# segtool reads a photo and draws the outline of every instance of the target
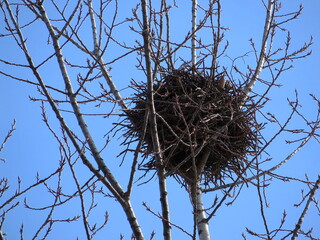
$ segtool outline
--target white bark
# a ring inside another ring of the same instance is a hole
[[[197,39],[196,32],[197,24],[196,26],[197,16],[197,0],[192,0],[192,32],[191,47],[192,66],[193,67],[195,67],[197,60],[197,55],[196,57],[197,52],[196,49]]]
[[[5,239],[1,230],[0,231],[0,240],[5,240]]]
[[[309,196],[307,202],[303,211],[298,221],[294,230],[293,231],[293,235],[291,239],[292,240],[296,240],[298,236],[298,233],[301,228],[301,226],[307,213],[309,210],[310,206],[312,202],[316,192],[320,187],[320,175],[318,175],[318,178],[314,186],[309,193]]]
[[[192,185],[192,195],[193,201],[196,217],[196,223],[198,232],[199,240],[210,240],[209,224],[206,215],[205,210],[202,199],[202,192],[200,184],[200,181],[197,181],[196,184]]]
[[[203,150],[204,154],[200,162],[197,163],[197,169],[195,169],[196,173],[196,183],[191,186],[194,188],[192,191],[192,196],[196,217],[196,222],[198,231],[198,235],[200,240],[210,240],[209,222],[206,216],[205,210],[202,199],[203,194],[200,183],[201,181],[201,175],[203,171],[205,165],[209,157],[210,153],[209,149],[205,149],[207,150]]]
[[[272,21],[274,16],[274,8],[276,0],[268,0],[268,5],[263,35],[262,40],[261,48],[259,56],[259,58],[257,61],[257,65],[254,73],[248,84],[246,86],[243,92],[247,95],[245,96],[248,97],[254,86],[263,68],[266,58],[267,44],[271,28]]]
[[[197,217],[197,222],[199,239],[202,240],[210,240],[209,228],[209,224],[208,224],[205,212],[204,207],[202,200],[202,192],[198,181],[197,188],[196,197],[197,197],[196,201]]]

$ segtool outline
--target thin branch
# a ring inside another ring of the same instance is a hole
[[[148,206],[146,202],[142,202],[144,203],[142,204],[146,209],[148,211],[152,214],[158,218],[163,219],[161,215],[157,213],[156,213]],[[191,237],[192,237],[192,235],[181,227],[171,222],[170,224],[175,227],[177,228],[187,235]]]
[[[1,209],[7,205],[19,196],[20,196],[27,192],[33,188],[41,184],[42,184],[57,174],[61,171],[61,167],[59,167],[56,171],[49,175],[49,176],[37,181],[37,182],[31,185],[25,189],[21,191],[17,192],[17,193],[7,200],[1,205],[0,204],[0,209]]]
[[[70,157],[69,159],[68,157],[67,161],[72,174],[72,176],[77,187],[80,199],[81,208],[83,224],[85,230],[86,236],[88,240],[92,240],[91,239],[89,231],[89,225],[85,210],[85,201],[81,187],[77,177],[73,166],[71,163]]]
[[[268,228],[267,220],[265,215],[264,206],[262,195],[261,192],[260,179],[258,176],[257,181],[257,188],[259,200],[260,205],[260,209],[261,217],[262,217],[265,229],[266,230],[267,240],[271,240],[270,235],[269,226]],[[259,172],[259,169],[258,170]]]
[[[91,22],[91,27],[93,40],[94,46],[94,51],[93,49],[94,54],[99,54],[99,43],[97,34],[97,30],[95,18],[93,10],[92,1],[93,0],[88,0],[89,13]]]
[[[213,11],[213,7],[215,2],[217,5],[217,24],[216,29],[217,27],[217,32],[215,32],[215,28],[213,24],[213,19],[212,15],[210,15],[210,19],[212,27],[212,32],[214,44],[212,53],[211,70],[210,76],[214,77],[217,66],[218,50],[219,50],[220,42],[222,41],[221,30],[221,7],[220,0],[216,0],[218,1],[210,1],[209,5],[210,9],[210,11]]]
[[[136,150],[134,153],[134,158],[132,163],[130,175],[128,184],[126,193],[126,197],[129,198],[131,194],[134,179],[134,175],[136,170],[136,166],[138,162],[139,150],[143,143],[145,138],[145,134],[147,130],[148,121],[148,117],[149,117],[148,111],[146,111],[145,116],[145,118],[143,124],[143,134],[136,148]]]
[[[100,67],[102,73],[110,88],[110,90],[115,97],[120,107],[124,110],[128,109],[128,108],[116,87],[116,86],[109,72],[106,68],[106,65],[102,57],[99,47],[99,43],[97,35],[97,31],[95,19],[92,4],[92,0],[89,0],[88,3],[91,25],[92,30],[94,47],[93,54]]]
[[[48,225],[48,227],[46,231],[45,232],[43,239],[45,239],[47,235],[51,232],[53,223],[52,218],[54,212],[57,206],[60,196],[61,195],[57,194],[56,195],[54,198],[53,204],[51,204],[50,210],[42,224],[38,229],[35,234],[32,240],[39,239],[39,235],[44,228]],[[58,174],[58,181],[56,189],[57,189],[56,192],[61,191],[58,189],[61,189],[61,177],[62,171],[59,171]]]

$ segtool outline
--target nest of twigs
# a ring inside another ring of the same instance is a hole
[[[195,72],[179,70],[175,70],[164,75],[154,84],[154,101],[159,139],[164,163],[167,173],[181,177],[187,182],[192,182],[196,176],[201,176],[205,183],[215,182],[233,175],[240,176],[244,174],[247,167],[247,159],[248,153],[254,151],[257,146],[257,133],[253,107],[249,107],[244,101],[244,95],[240,87],[229,81],[224,81],[221,75],[214,78]],[[146,155],[154,154],[151,131],[148,123],[145,133],[143,129],[147,104],[147,89],[146,84],[138,84],[134,82],[133,86],[136,91],[133,101],[134,107],[126,113],[128,121],[127,127],[129,135],[138,140],[144,137],[141,149]],[[154,155],[143,165],[147,170],[157,169],[157,162]]]

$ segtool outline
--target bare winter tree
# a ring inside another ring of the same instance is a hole
[[[210,240],[210,225],[215,226],[214,218],[223,205],[235,203],[245,186],[257,192],[264,232],[257,232],[248,228],[242,238],[247,239],[246,234],[262,239],[318,239],[312,230],[302,228],[302,224],[311,207],[320,213],[317,197],[320,179],[300,179],[286,175],[281,175],[276,171],[288,162],[310,141],[319,142],[320,102],[316,95],[310,95],[315,104],[313,120],[306,116],[300,106],[297,92],[294,100],[288,99],[290,114],[284,120],[265,110],[270,101],[270,90],[279,86],[279,80],[283,73],[291,69],[293,61],[307,57],[310,53],[312,40],[291,51],[291,36],[284,26],[299,17],[302,12],[302,6],[293,12],[283,12],[281,2],[276,0],[262,1],[261,7],[265,9],[265,19],[260,43],[251,42],[252,51],[230,61],[228,66],[221,58],[227,54],[229,42],[225,38],[226,27],[222,23],[223,1],[214,0],[203,3],[193,0],[189,2],[167,1],[132,1],[121,3],[116,0],[102,1],[18,1],[0,0],[1,18],[5,27],[1,29],[1,47],[8,43],[18,51],[20,55],[1,56],[1,81],[17,81],[35,88],[37,93],[31,92],[30,100],[40,104],[42,119],[55,141],[60,158],[55,169],[44,177],[39,174],[33,184],[23,186],[20,177],[14,190],[14,179],[2,178],[0,184],[0,239],[12,239],[6,227],[19,219],[13,215],[21,206],[33,213],[41,215],[42,222],[34,227],[31,234],[22,224],[16,236],[20,235],[20,239],[47,239],[56,238],[60,224],[81,223],[71,231],[82,239],[124,239],[124,235],[98,235],[108,228],[110,210],[116,205],[124,215],[118,224],[123,229],[130,227],[131,239],[161,239],[161,234],[152,231],[149,237],[142,226],[149,221],[162,221],[162,237],[166,240],[173,239],[176,230],[182,233],[185,239]],[[266,212],[267,204],[266,189],[275,179],[303,184],[309,192],[302,192],[302,201],[296,205],[300,211],[293,227],[287,226],[285,213],[277,228],[269,222]],[[170,198],[175,193],[168,191],[168,182],[172,178],[186,191],[191,201],[193,227],[186,229],[181,222],[187,221],[183,215],[179,224],[171,219],[176,209],[169,208]],[[141,207],[133,203],[138,189],[151,184],[156,186],[161,212],[143,203],[148,219],[136,212]],[[292,146],[290,153],[281,160],[272,158],[268,153],[269,147],[288,132],[292,135],[285,141]],[[183,36],[173,28],[174,14],[180,4],[188,8],[188,30]],[[35,207],[24,197],[32,195],[34,191],[49,193],[51,202],[44,200],[41,207]],[[7,133],[1,133],[3,140],[0,153],[6,144],[15,145],[11,138],[16,128],[15,120]],[[69,217],[59,217],[62,210],[71,207],[77,209],[77,214]],[[112,199],[112,206],[98,205],[99,199]],[[239,64],[237,60],[246,57],[253,57],[249,64]],[[93,219],[96,211],[105,213],[104,218]],[[74,183],[72,189],[65,190],[65,181]],[[292,127],[293,118],[298,118],[301,125]],[[5,168],[6,161],[1,158],[1,173]],[[278,35],[284,44],[279,46]],[[267,134],[272,128],[274,135]],[[49,162],[44,162],[43,169]]]

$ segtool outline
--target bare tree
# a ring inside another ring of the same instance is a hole
[[[81,227],[74,230],[87,239],[98,238],[98,234],[108,227],[109,213],[99,204],[97,199],[110,198],[124,213],[132,233],[131,239],[158,239],[154,232],[147,236],[142,226],[147,220],[137,216],[138,207],[131,203],[139,185],[152,184],[153,178],[157,179],[160,214],[144,202],[145,211],[153,215],[162,222],[162,235],[165,240],[173,239],[173,229],[178,229],[188,238],[206,240],[210,239],[209,222],[215,226],[214,217],[223,204],[232,204],[242,192],[244,185],[257,190],[264,233],[259,233],[247,228],[247,233],[260,239],[295,239],[299,236],[316,239],[312,231],[303,230],[302,224],[312,204],[320,212],[316,196],[320,183],[320,174],[316,180],[302,179],[281,175],[276,172],[310,141],[319,142],[320,100],[314,95],[310,95],[316,106],[314,119],[308,119],[300,108],[297,91],[295,100],[288,100],[290,113],[284,121],[264,109],[269,103],[270,89],[277,87],[282,74],[292,67],[291,62],[311,55],[312,39],[297,49],[291,50],[291,34],[283,26],[299,17],[302,12],[302,6],[293,12],[283,13],[280,1],[272,0],[261,3],[266,12],[260,45],[251,40],[252,52],[231,60],[230,66],[223,66],[221,58],[227,54],[229,43],[224,36],[228,28],[223,26],[221,18],[223,3],[218,0],[208,1],[202,5],[196,0],[180,3],[189,7],[190,30],[177,41],[172,28],[173,13],[178,7],[178,2],[162,0],[157,2],[143,0],[133,3],[121,3],[117,1],[78,1],[62,3],[55,1],[17,1],[1,0],[0,5],[5,27],[0,39],[15,45],[21,56],[0,59],[2,68],[0,74],[7,81],[18,81],[35,87],[38,95],[29,99],[40,104],[43,122],[55,140],[60,159],[54,171],[44,177],[37,176],[33,184],[23,188],[19,177],[14,193],[7,177],[0,180],[0,239],[12,238],[6,232],[5,224],[13,219],[9,214],[17,210],[22,198],[36,189],[44,187],[54,201],[36,208],[24,200],[24,207],[29,210],[42,213],[43,220],[30,237],[25,232],[23,223],[20,228],[20,238],[49,239],[59,223],[81,222]],[[286,226],[285,214],[276,228],[269,224],[265,211],[267,204],[266,189],[274,179],[303,183],[310,191],[302,193],[302,201],[296,205],[302,209],[294,227]],[[192,207],[193,229],[187,229],[172,221],[169,202],[168,180],[173,179],[188,193]],[[286,142],[293,145],[292,150],[284,159],[275,161],[268,154],[268,149],[282,134],[291,133],[295,138],[290,137]],[[71,202],[76,202],[80,212],[71,217],[63,218],[56,217],[63,207],[68,207]],[[30,38],[36,31],[42,54],[33,54],[35,44]],[[126,72],[127,82],[112,72],[115,66]],[[15,121],[4,138],[0,151],[8,141],[15,129]],[[278,47],[278,30],[287,33],[284,45]],[[253,64],[241,65],[237,60],[248,55],[253,58]],[[74,184],[72,193],[64,191],[64,177]],[[122,145],[116,157],[112,155],[109,144]],[[104,211],[104,217],[100,221],[92,219],[94,211]],[[299,118],[303,125],[291,128],[292,118]],[[132,12],[120,16],[119,12],[127,10],[132,4]],[[266,131],[277,128],[272,136],[266,136]],[[114,158],[121,159],[120,168],[114,164]],[[124,177],[118,174],[119,168],[126,173]],[[124,239],[124,235],[116,236],[111,239]],[[209,201],[204,201],[204,195],[211,196]],[[254,91],[256,85],[261,86],[261,90]],[[108,121],[108,127],[101,120]]]

